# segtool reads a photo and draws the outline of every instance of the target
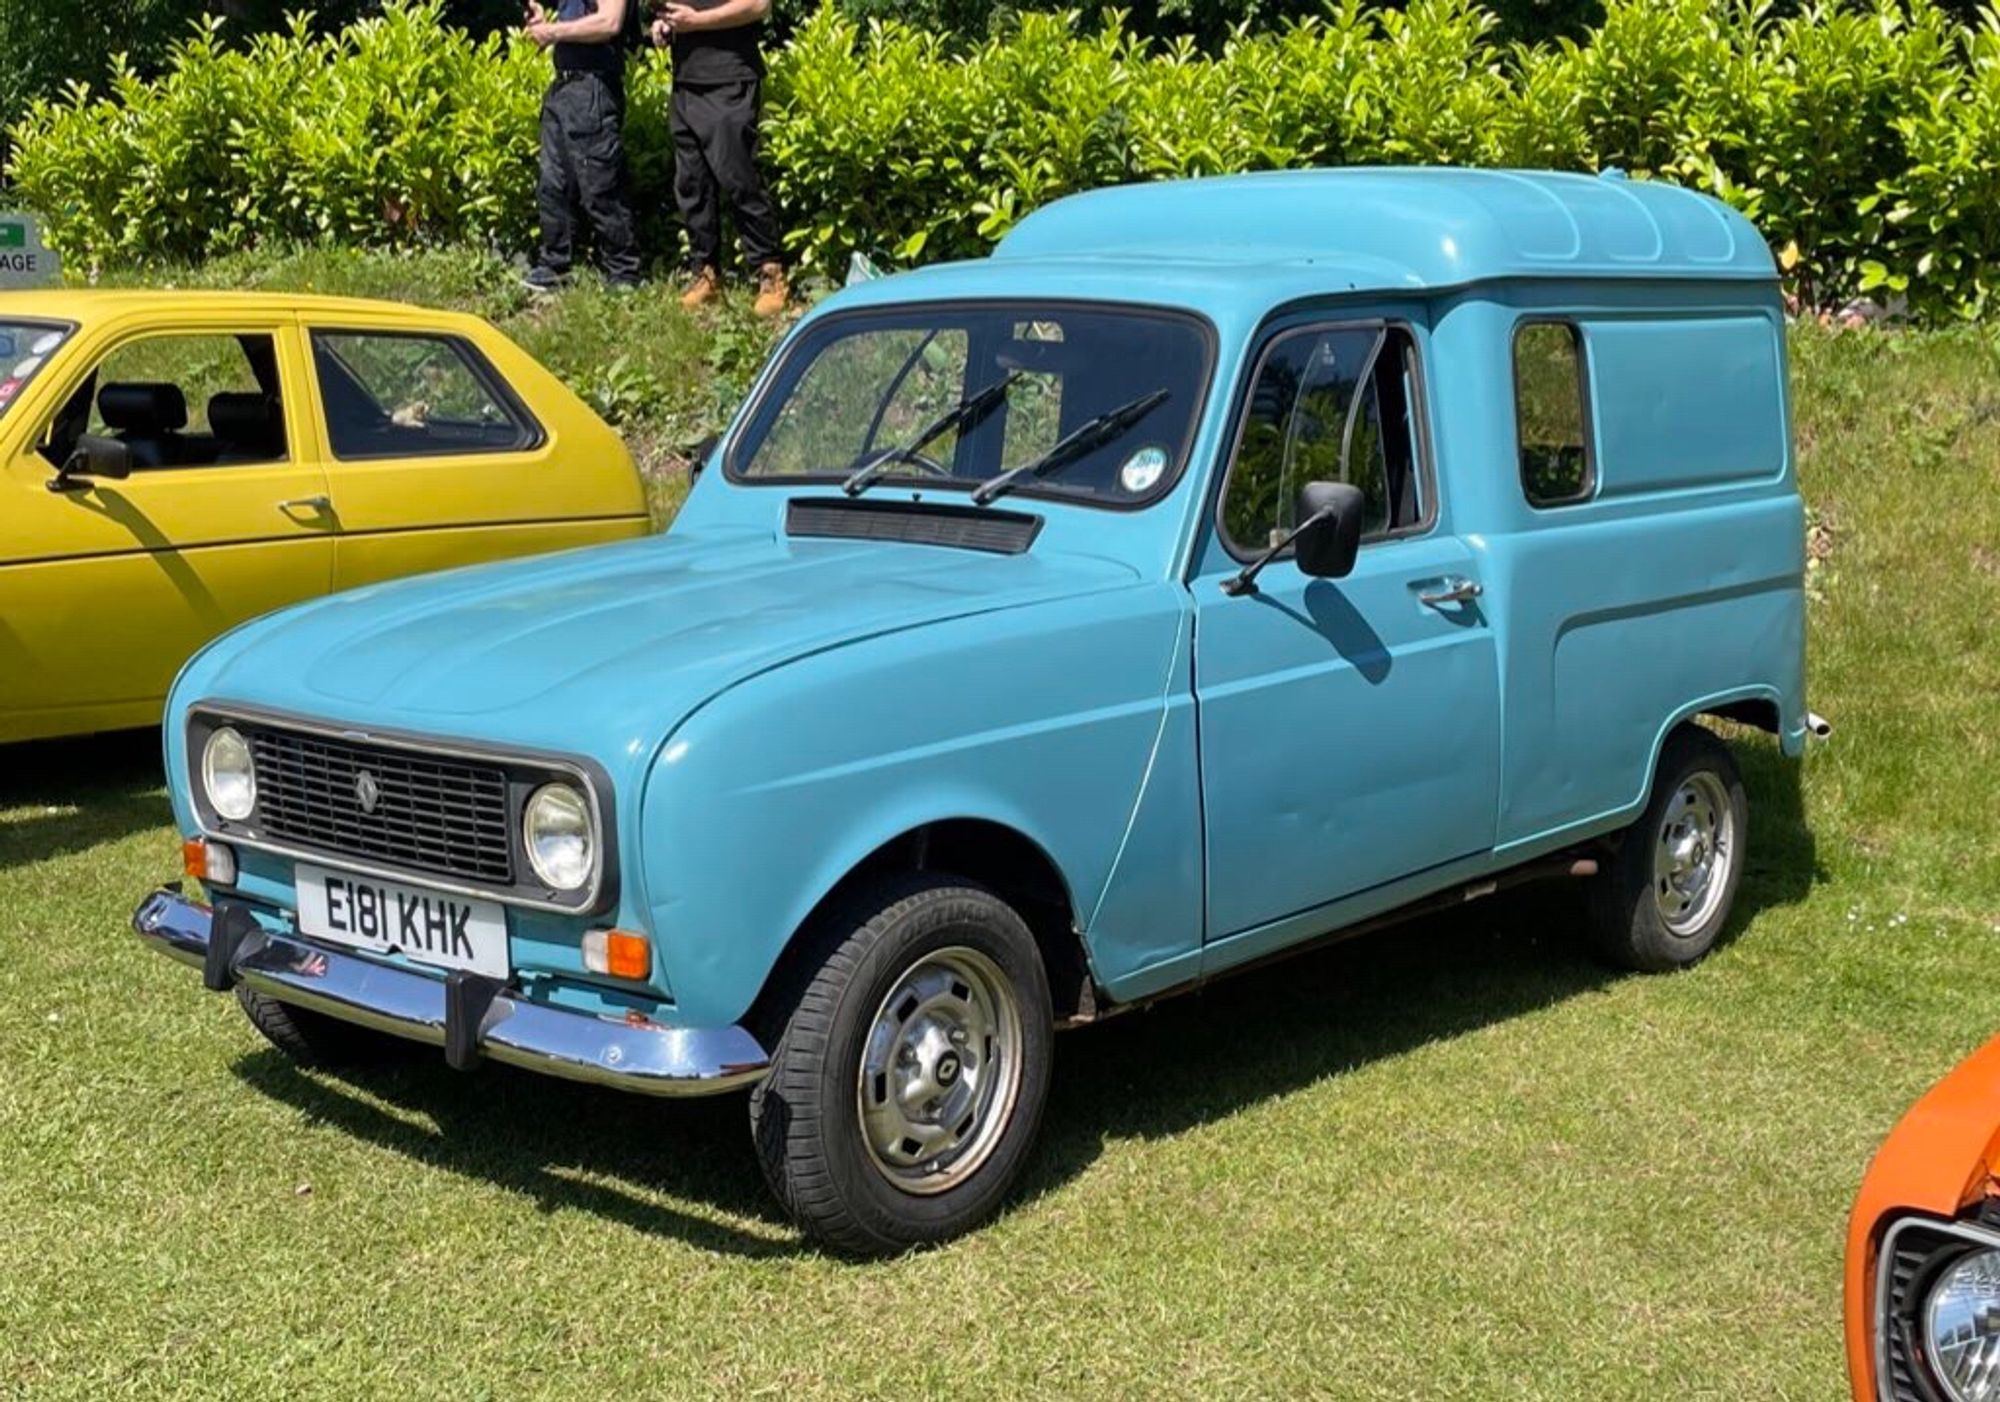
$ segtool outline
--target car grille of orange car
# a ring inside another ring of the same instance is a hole
[[[293,845],[486,884],[511,885],[513,874],[506,772],[496,765],[389,748],[272,727],[244,727],[258,775],[257,814],[263,836]]]
[[[1894,1232],[1892,1252],[1884,1279],[1884,1299],[1878,1303],[1878,1327],[1882,1332],[1882,1378],[1878,1380],[1883,1396],[1893,1402],[1940,1402],[1942,1394],[1932,1383],[1927,1366],[1918,1355],[1925,1290],[1945,1264],[1959,1255],[1970,1245],[1964,1238],[1913,1223]]]

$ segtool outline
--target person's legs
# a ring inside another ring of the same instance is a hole
[[[705,158],[730,202],[746,263],[758,277],[759,290],[754,309],[759,316],[777,315],[789,300],[776,213],[756,161],[759,136],[760,82],[752,80],[711,91],[702,135]]]
[[[545,97],[540,116],[538,176],[536,198],[541,240],[535,267],[530,276],[531,284],[553,286],[569,273],[574,257],[575,212],[577,188],[562,117],[566,84],[553,85]]]
[[[705,156],[731,206],[746,265],[754,271],[782,262],[783,248],[776,212],[757,162],[762,84],[752,80],[712,91],[703,138]]]
[[[675,86],[670,103],[670,121],[675,157],[674,186],[675,198],[687,238],[686,266],[696,279],[683,302],[692,306],[708,301],[719,291],[719,253],[721,241],[721,215],[716,178],[708,163],[701,132],[705,116],[705,92]]]
[[[580,204],[592,226],[599,268],[612,284],[635,284],[641,276],[641,262],[629,194],[629,180],[622,140],[623,96],[614,79],[592,78],[571,85],[586,92],[578,125],[569,132],[575,151],[575,172]]]

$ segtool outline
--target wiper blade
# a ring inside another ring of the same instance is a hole
[[[1162,387],[1085,422],[1036,459],[1003,472],[983,483],[972,493],[974,504],[984,505],[1014,489],[1023,479],[1045,477],[1116,438],[1170,396],[1170,392]]]
[[[998,404],[1024,372],[1017,369],[968,396],[922,429],[909,444],[881,449],[843,480],[842,489],[846,495],[857,496],[885,475],[892,466],[902,463],[927,464],[920,456],[922,450],[948,431],[977,421]]]

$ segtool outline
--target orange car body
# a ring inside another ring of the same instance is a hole
[[[1994,1039],[1960,1064],[1911,1108],[1882,1145],[1864,1179],[1850,1219],[1845,1268],[1845,1336],[1855,1402],[1885,1402],[1878,1373],[1876,1296],[1879,1252],[1887,1229],[1898,1219],[1914,1216],[1949,1222],[1964,1217],[1988,1198],[2000,1198],[2000,1038]]]

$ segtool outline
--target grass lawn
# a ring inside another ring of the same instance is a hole
[[[1301,1395],[1355,1398],[1830,1399],[1844,1394],[1838,1273],[1845,1211],[1870,1151],[1912,1097],[2000,1025],[2000,738],[2000,354],[1992,337],[1806,333],[1797,340],[1798,428],[1814,525],[1812,700],[1838,731],[1801,769],[1759,737],[1739,740],[1752,800],[1752,853],[1734,938],[1697,971],[1669,978],[1612,977],[1576,953],[1569,891],[1525,893],[1269,969],[1063,1039],[1043,1148],[1009,1212],[970,1240],[896,1262],[855,1266],[806,1249],[766,1202],[737,1100],[656,1104],[489,1068],[468,1080],[421,1053],[410,1067],[347,1079],[295,1070],[186,970],[141,950],[124,923],[139,895],[178,864],[150,736],[14,749],[0,766],[0,1393],[101,1396],[1087,1395]],[[716,391],[693,375],[688,406]]]

